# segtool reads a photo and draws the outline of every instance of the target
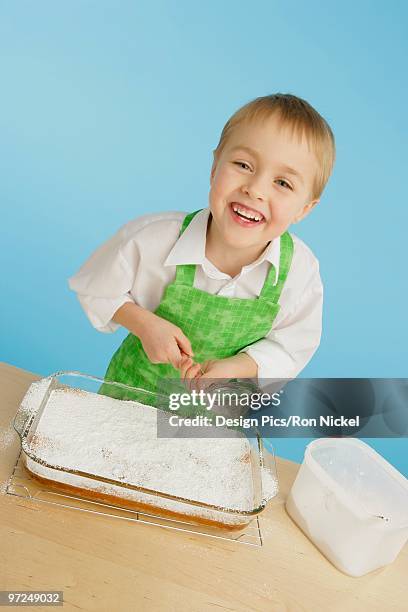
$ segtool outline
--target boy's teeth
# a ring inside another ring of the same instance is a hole
[[[260,216],[243,209],[238,206],[233,206],[233,210],[237,213],[246,218],[252,220],[259,221],[263,218]]]

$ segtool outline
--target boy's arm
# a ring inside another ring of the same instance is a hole
[[[133,302],[124,304],[113,314],[113,321],[123,326],[140,339],[146,354],[152,363],[170,363],[177,369],[184,355],[192,356],[192,348],[190,342],[179,327]]]
[[[123,295],[116,298],[108,298],[85,295],[77,293],[77,297],[85,314],[95,329],[103,333],[113,333],[119,329],[120,324],[113,319],[115,312],[117,312],[120,307],[127,303],[135,304],[135,302],[129,293]]]
[[[130,303],[126,303],[119,307],[112,317],[112,320],[116,323],[124,327],[136,336],[139,336],[140,332],[145,328],[148,323],[151,312],[141,307],[134,302]]]

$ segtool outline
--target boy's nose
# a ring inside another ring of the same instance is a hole
[[[246,181],[242,188],[243,192],[248,195],[251,199],[255,200],[266,201],[268,198],[269,191],[269,187],[264,180],[260,177],[252,177],[250,181]]]

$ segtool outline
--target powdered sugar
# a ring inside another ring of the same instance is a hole
[[[0,495],[4,494],[6,492],[9,480],[6,481],[1,483],[0,484]]]
[[[68,387],[52,390],[31,442],[31,448],[36,457],[49,464],[86,472],[107,478],[184,498],[237,510],[252,510],[254,503],[250,446],[244,437],[221,439],[192,439],[186,438],[158,439],[156,435],[156,420],[157,412],[154,408],[134,402],[120,400]],[[177,511],[186,512],[186,504],[113,485],[98,482],[79,476],[50,469],[27,458],[27,466],[35,473],[70,484],[156,505]],[[42,395],[48,388],[46,382],[42,383],[25,398],[25,412],[31,414],[40,404]],[[266,470],[262,477],[265,497],[270,498],[276,493],[277,482]],[[215,518],[217,512],[190,505],[188,513]],[[229,523],[237,521],[235,515],[230,515]]]
[[[16,436],[15,432],[10,427],[3,431],[0,431],[0,450],[2,450],[8,447],[12,443]]]
[[[13,442],[17,436],[13,429],[9,426],[8,428],[0,432],[0,453],[5,451]],[[7,488],[9,480],[4,481],[6,482],[0,482],[0,494],[4,494]]]
[[[21,426],[29,419],[32,414],[38,410],[43,399],[52,381],[52,377],[47,377],[34,382],[29,387],[21,403],[19,411],[19,423]]]

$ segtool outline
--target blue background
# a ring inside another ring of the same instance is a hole
[[[127,333],[101,334],[91,327],[66,281],[95,249],[125,223],[140,214],[164,210],[193,210],[207,205],[211,152],[228,117],[247,100],[278,91],[294,93],[309,100],[330,123],[337,139],[337,166],[318,208],[294,231],[311,246],[320,261],[325,290],[324,330],[321,347],[301,376],[362,377],[407,377],[407,284],[405,243],[408,218],[406,196],[407,3],[403,2],[347,1],[340,3],[318,1],[189,2],[75,1],[17,1],[0,3],[0,159],[2,216],[1,229],[1,360],[42,375],[67,368],[103,376],[110,357]],[[375,441],[373,445],[408,476],[408,439]],[[277,454],[301,461],[305,440],[276,441]]]

